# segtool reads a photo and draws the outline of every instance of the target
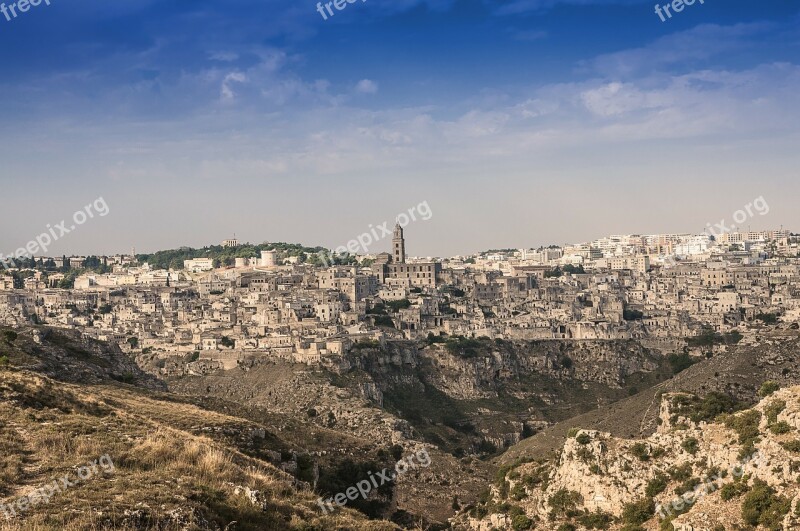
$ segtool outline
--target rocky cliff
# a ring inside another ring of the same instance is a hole
[[[670,393],[662,395],[657,430],[647,438],[638,440],[623,439],[595,430],[573,430],[558,458],[552,461],[519,461],[501,469],[496,482],[484,502],[468,509],[454,521],[457,529],[575,529],[580,526],[591,529],[653,529],[685,531],[762,528],[767,529],[798,529],[800,521],[800,386],[775,391],[777,384],[770,382],[762,387],[761,394],[765,396],[755,407],[743,410],[727,395],[712,393],[702,398],[686,393]]]

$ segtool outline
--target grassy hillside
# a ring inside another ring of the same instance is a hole
[[[169,394],[116,381],[117,370],[129,367],[125,380],[147,380],[113,351],[101,353],[81,348],[79,339],[54,333],[55,342],[34,343],[29,330],[17,336],[0,329],[0,482],[0,529],[83,529],[237,529],[241,530],[316,529],[397,529],[391,522],[369,521],[363,514],[348,508],[326,515],[321,512],[310,484],[297,479],[297,456],[283,450],[281,441],[263,424],[199,407]],[[54,372],[57,358],[65,368],[63,382],[42,372]]]

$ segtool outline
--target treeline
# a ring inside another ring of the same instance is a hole
[[[329,251],[322,247],[308,247],[300,244],[280,243],[264,243],[259,245],[245,244],[235,247],[209,246],[197,249],[185,247],[174,250],[159,251],[152,254],[140,254],[135,257],[141,264],[146,262],[154,269],[170,269],[179,270],[184,268],[184,260],[199,258],[213,258],[214,267],[233,266],[236,258],[260,258],[261,251],[278,251],[278,261],[297,256],[299,263],[308,263],[314,265],[324,265],[324,257],[329,256]],[[334,263],[350,263],[353,259],[336,256]]]

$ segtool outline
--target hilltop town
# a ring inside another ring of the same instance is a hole
[[[182,268],[157,269],[133,256],[46,258],[0,274],[0,319],[9,326],[28,322],[78,330],[88,337],[118,344],[126,351],[144,352],[162,360],[185,360],[178,363],[160,363],[164,375],[199,374],[272,360],[320,365],[348,351],[355,343],[380,344],[395,340],[425,339],[432,343],[455,337],[518,340],[572,339],[576,340],[653,339],[666,341],[689,338],[712,345],[720,338],[738,338],[750,328],[775,322],[779,316],[797,313],[800,303],[799,238],[785,230],[724,234],[716,238],[693,234],[613,236],[578,245],[535,249],[489,251],[472,256],[441,259],[407,257],[404,230],[398,224],[393,233],[390,253],[351,257],[350,265],[316,265],[304,254],[290,256],[279,250],[262,250],[259,257],[235,257],[226,264],[207,256],[184,261]],[[70,289],[61,289],[68,268],[80,269]],[[221,247],[234,250],[241,244],[227,239]],[[101,266],[101,271],[84,269],[89,261]]]

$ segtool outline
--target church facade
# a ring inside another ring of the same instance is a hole
[[[395,286],[414,287],[436,287],[438,278],[441,271],[441,264],[436,262],[422,262],[406,263],[405,241],[403,229],[398,223],[393,231],[392,246],[392,253],[380,253],[372,267],[373,271],[381,283]]]

